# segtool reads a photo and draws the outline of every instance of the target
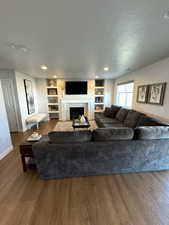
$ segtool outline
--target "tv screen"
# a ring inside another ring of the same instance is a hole
[[[81,82],[75,81],[67,81],[66,84],[66,94],[69,95],[76,95],[87,94],[87,81],[79,81]]]

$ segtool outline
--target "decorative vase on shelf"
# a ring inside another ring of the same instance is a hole
[[[80,119],[80,121],[82,124],[86,123],[86,120],[83,114]]]
[[[49,86],[52,87],[56,86],[56,82],[53,80],[49,80]]]

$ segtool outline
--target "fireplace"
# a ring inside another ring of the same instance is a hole
[[[84,107],[70,107],[70,120],[79,118],[80,115],[84,115]]]
[[[94,118],[94,99],[92,98],[79,96],[79,97],[75,95],[76,96],[70,98],[70,96],[64,96],[63,100],[62,98],[60,104],[61,105],[60,110],[61,111],[60,115],[60,119],[64,121],[69,120],[70,120],[70,108],[80,108],[82,107],[84,111],[82,114],[87,115],[89,120],[95,119]]]

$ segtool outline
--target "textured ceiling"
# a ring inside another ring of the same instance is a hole
[[[165,57],[169,57],[169,20],[164,19],[164,12],[169,8],[169,4],[168,0],[95,0],[7,0],[1,1],[0,14],[0,69],[13,69],[38,77],[57,75],[62,78],[88,79],[97,76],[105,78],[113,78],[127,73],[128,67],[132,70],[145,66]],[[9,47],[10,42],[19,45],[25,45],[29,51],[25,52],[21,49],[14,49]],[[43,64],[47,65],[49,69],[46,73],[42,72],[39,66]],[[110,72],[104,72],[103,70],[104,66],[109,66]]]

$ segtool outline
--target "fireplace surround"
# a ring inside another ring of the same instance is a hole
[[[87,116],[89,120],[93,120],[94,118],[94,102],[93,98],[91,98],[87,96],[84,97],[80,96],[75,96],[70,98],[69,96],[65,96],[61,99],[60,104],[61,114],[60,114],[62,122],[63,121],[70,120],[70,108],[76,108],[76,107],[80,108],[80,107],[84,108],[84,112],[83,114],[87,115]]]

